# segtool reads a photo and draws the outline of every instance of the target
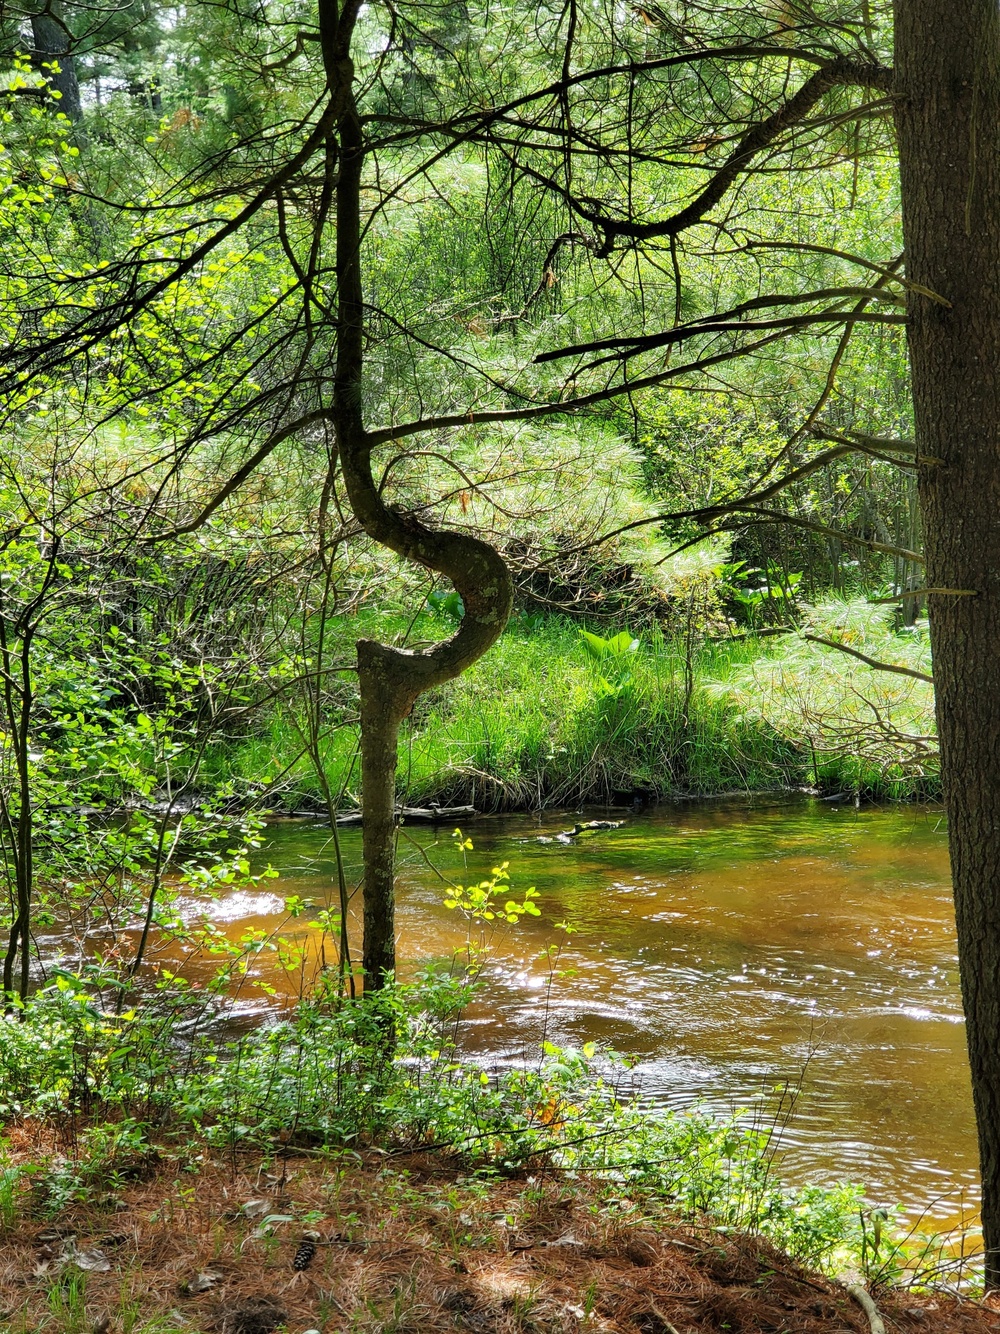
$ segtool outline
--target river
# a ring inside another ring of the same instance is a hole
[[[534,884],[542,912],[497,935],[487,991],[470,1015],[463,1039],[466,1049],[495,1061],[521,1059],[545,1034],[553,1043],[578,1045],[594,1039],[638,1058],[643,1089],[658,1102],[679,1109],[698,1104],[723,1114],[745,1108],[766,1122],[781,1084],[799,1088],[796,1108],[782,1138],[782,1175],[791,1182],[861,1181],[875,1203],[901,1203],[909,1217],[942,1227],[974,1212],[978,1196],[975,1139],[960,1001],[945,830],[941,812],[920,808],[869,808],[797,798],[669,806],[629,816],[622,827],[563,843],[556,836],[575,821],[607,813],[478,819],[466,828],[475,843],[466,868],[447,831],[412,826],[401,843],[398,925],[402,974],[430,957],[447,958],[467,940],[465,923],[442,903],[445,887],[429,863],[454,880],[480,879],[499,860],[510,861],[513,891]],[[307,821],[272,825],[265,853],[281,875],[260,893],[235,893],[212,906],[212,917],[233,933],[252,926],[275,930],[283,920],[281,896],[293,893],[332,903],[333,883],[329,830]],[[341,833],[352,885],[359,875],[360,833]],[[559,939],[566,940],[554,979],[541,952]],[[279,928],[292,934],[309,933],[301,918]],[[568,939],[554,925],[562,920],[574,929]]]

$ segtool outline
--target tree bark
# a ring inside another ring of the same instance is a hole
[[[395,967],[394,876],[395,836],[395,792],[399,725],[412,703],[408,698],[405,670],[397,673],[391,650],[375,642],[362,640],[357,644],[360,693],[364,883],[363,965],[366,990],[379,989]]]
[[[513,603],[513,583],[501,556],[487,544],[461,534],[421,529],[418,535],[380,502],[363,461],[345,458],[344,471],[354,513],[360,517],[369,501],[376,499],[383,513],[371,513],[362,521],[371,536],[410,559],[447,575],[463,598],[465,614],[456,635],[428,650],[408,651],[361,639],[357,645],[361,704],[361,734],[364,876],[364,976],[366,989],[380,989],[395,967],[394,892],[395,826],[395,783],[399,726],[421,693],[458,675],[485,653],[505,627]]]
[[[82,119],[83,112],[78,79],[68,31],[63,21],[61,7],[52,0],[42,12],[31,15],[31,24],[35,60],[40,64],[58,63],[59,71],[43,70],[52,88],[60,94],[59,108],[76,126]]]
[[[922,466],[919,479],[928,587],[977,590],[977,597],[928,597],[943,778],[948,816],[961,975],[981,1163],[987,1285],[1000,1287],[1000,9],[994,0],[896,0],[896,100],[907,277],[948,299],[948,308],[910,290],[908,336],[913,382],[916,439],[919,453],[942,459],[943,466]]]

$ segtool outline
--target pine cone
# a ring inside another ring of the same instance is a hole
[[[297,1272],[305,1271],[310,1265],[316,1253],[317,1247],[314,1241],[308,1240],[303,1240],[297,1250],[293,1262],[293,1269]]]

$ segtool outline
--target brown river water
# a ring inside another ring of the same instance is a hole
[[[447,829],[409,828],[400,846],[399,951],[403,975],[428,958],[448,958],[467,941],[466,923],[441,903],[447,889],[428,863],[456,881],[480,880],[500,859],[510,861],[513,891],[536,885],[542,913],[498,934],[487,990],[470,1015],[463,1041],[466,1049],[494,1062],[523,1059],[543,1037],[562,1045],[598,1041],[637,1058],[644,1093],[678,1110],[698,1105],[724,1115],[741,1110],[765,1123],[776,1103],[775,1087],[788,1083],[800,1089],[793,1116],[782,1136],[781,1173],[790,1183],[858,1180],[875,1203],[900,1203],[909,1217],[940,1228],[974,1214],[978,1193],[975,1141],[960,1002],[944,821],[939,811],[920,808],[862,808],[797,798],[664,807],[630,816],[622,827],[565,844],[552,837],[576,820],[602,814],[477,819],[466,827],[475,844],[466,869]],[[252,926],[317,939],[303,918],[287,921],[281,899],[292,893],[333,905],[335,891],[329,831],[308,821],[272,825],[265,853],[281,875],[255,893],[237,892],[209,906],[215,924],[236,935]],[[553,980],[541,951],[563,937],[554,924],[562,920],[573,926]],[[352,886],[359,875],[360,833],[341,833]]]

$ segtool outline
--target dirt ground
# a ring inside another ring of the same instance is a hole
[[[650,1217],[647,1206],[548,1177],[481,1182],[431,1159],[369,1156],[325,1161],[296,1156],[274,1163],[152,1160],[83,1199],[44,1215],[28,1190],[18,1219],[0,1235],[0,1330],[5,1334],[162,1334],[179,1329],[193,1334],[335,1334],[406,1334],[601,1331],[607,1334],[754,1334],[873,1334],[868,1315],[841,1285],[802,1269],[758,1238],[734,1237]],[[905,1290],[873,1293],[887,1334],[1000,1332],[1000,1306]]]

